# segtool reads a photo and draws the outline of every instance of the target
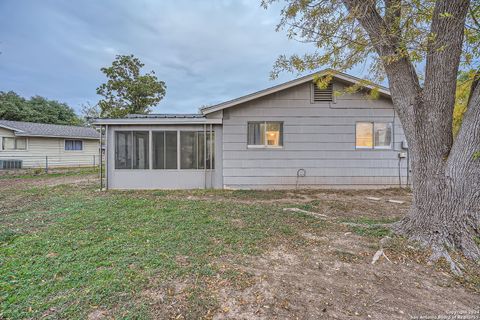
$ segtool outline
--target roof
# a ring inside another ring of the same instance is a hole
[[[120,118],[108,119],[103,118],[94,119],[93,124],[96,125],[135,125],[139,124],[152,125],[159,125],[168,124],[172,125],[189,124],[221,124],[223,119],[216,119],[208,118],[201,114],[131,114],[124,118]]]
[[[387,87],[376,84],[370,84],[372,85],[365,84],[364,80],[338,71],[331,69],[326,69],[284,83],[259,91],[234,99],[211,106],[210,106],[199,109],[204,115],[221,110],[271,94],[280,91],[305,83],[313,81],[316,77],[328,75],[332,75],[334,79],[353,84],[359,84],[366,88],[370,89],[374,88],[378,89],[379,93],[390,98],[390,92]]]
[[[203,118],[205,117],[201,114],[131,114],[127,115],[127,118],[133,118],[137,119],[144,118],[153,118],[157,119],[176,118]]]
[[[100,137],[99,133],[94,128],[75,126],[61,125],[49,124],[26,122],[4,120],[0,120],[0,127],[12,130],[14,131],[16,136],[27,136],[50,137],[72,138],[95,139],[99,139]]]

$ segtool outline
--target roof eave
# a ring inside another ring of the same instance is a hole
[[[199,110],[205,115],[237,105],[243,103],[266,96],[267,95],[293,87],[314,80],[314,77],[332,73],[335,78],[351,83],[359,83],[362,79],[330,69],[327,69],[322,71],[289,81],[266,89],[231,100],[212,106],[206,107]],[[390,91],[385,87],[377,85],[364,85],[364,87],[370,89],[377,88],[379,93],[390,98]]]
[[[96,137],[86,136],[76,136],[56,135],[42,135],[26,133],[17,133],[16,131],[15,136],[27,137],[50,138],[56,138],[75,139],[87,139],[96,140],[100,139],[100,136]]]
[[[102,125],[164,125],[162,124],[169,125],[196,124],[222,124],[222,119],[195,118],[124,118],[120,119],[95,119],[92,124],[97,126]]]

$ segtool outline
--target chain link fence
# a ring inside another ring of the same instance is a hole
[[[64,171],[71,169],[88,168],[99,168],[101,159],[99,155],[82,155],[80,154],[72,155],[14,155],[2,156],[0,153],[0,175],[18,174],[24,172],[46,173]]]

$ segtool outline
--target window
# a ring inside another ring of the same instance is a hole
[[[326,88],[319,88],[314,82],[313,85],[313,99],[312,99],[314,103],[319,102],[329,102],[333,101],[333,86],[330,82]]]
[[[3,137],[2,145],[2,149],[5,150],[26,150],[27,146],[27,141],[25,137]]]
[[[255,147],[253,146],[270,147],[281,147],[283,144],[283,122],[248,122],[248,146]]]
[[[356,122],[356,148],[363,149],[392,149],[392,123],[367,122]]]
[[[181,169],[205,169],[205,164],[207,169],[214,169],[214,146],[215,136],[212,131],[212,141],[210,138],[210,132],[206,131],[206,138],[203,131],[181,131],[180,134],[180,165]]]
[[[152,131],[152,139],[153,144],[152,146],[153,158],[152,169],[177,169],[177,131]]]
[[[149,131],[115,131],[115,169],[149,169]]]
[[[64,150],[69,151],[79,151],[83,150],[83,141],[81,140],[65,140],[65,143]]]

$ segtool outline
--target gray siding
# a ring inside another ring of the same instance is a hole
[[[222,127],[217,125],[212,126],[215,133],[215,166],[214,170],[168,169],[152,169],[150,164],[150,169],[115,169],[115,161],[114,157],[115,153],[114,132],[125,130],[140,130],[144,131],[161,130],[180,130],[203,131],[203,125],[130,125],[131,126],[109,125],[107,135],[107,180],[108,188],[117,189],[183,189],[212,188],[222,188],[223,184],[222,169]],[[150,137],[150,158],[152,154],[152,140]],[[209,125],[207,125],[207,133],[209,130]],[[180,154],[180,147],[177,152]]]
[[[400,144],[405,139],[402,127],[389,99],[381,98],[377,100],[366,99],[362,94],[346,94],[335,97],[335,102],[311,103],[311,84],[307,83],[224,110],[223,133],[223,180],[225,188],[294,188],[298,182],[299,187],[374,187],[395,186],[399,185],[399,164],[398,153],[403,151]],[[355,124],[360,121],[394,122],[394,144],[392,150],[356,150],[355,145]],[[248,121],[282,121],[284,128],[284,147],[277,149],[248,149],[247,144],[247,125]],[[406,159],[400,161],[400,173],[402,184],[406,184]],[[306,170],[306,177],[297,178],[297,171],[302,168]],[[334,82],[334,90],[342,90],[343,84]]]

